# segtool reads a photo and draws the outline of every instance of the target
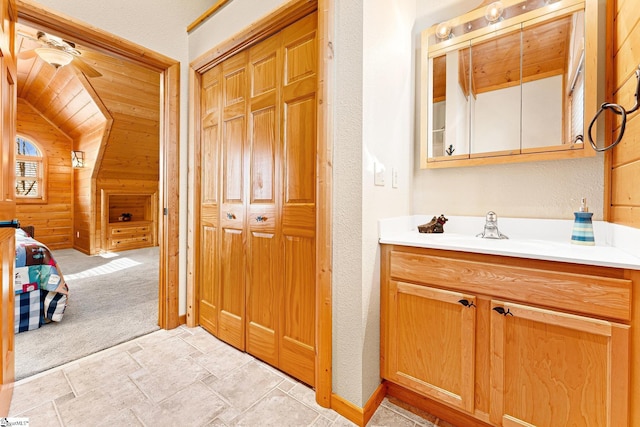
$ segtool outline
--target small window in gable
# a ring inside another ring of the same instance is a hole
[[[17,198],[23,201],[44,201],[45,197],[45,185],[44,158],[41,151],[34,142],[19,135],[16,139],[16,166],[15,170],[16,180],[15,192]]]

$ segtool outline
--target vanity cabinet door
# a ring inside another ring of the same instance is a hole
[[[469,412],[473,412],[474,402],[475,321],[476,315],[475,297],[456,292],[389,280],[388,285],[388,340],[385,344],[385,353],[386,364],[383,368],[383,376],[392,381],[418,392]]]
[[[508,426],[627,426],[628,408],[629,327],[611,322],[526,306],[493,300],[491,304],[491,421],[497,425]]]

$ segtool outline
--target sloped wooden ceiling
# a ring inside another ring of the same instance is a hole
[[[18,55],[18,97],[29,104],[51,123],[72,139],[74,148],[85,152],[86,168],[73,170],[74,191],[72,240],[74,248],[92,254],[101,250],[103,237],[101,195],[103,191],[115,192],[120,191],[145,193],[157,193],[159,179],[161,75],[158,70],[146,68],[134,62],[114,57],[76,45],[82,63],[76,66],[77,58],[70,64],[56,69],[31,52],[41,46],[35,29],[19,23],[16,51]],[[90,78],[84,73],[88,65],[102,75]],[[46,228],[49,222],[43,217],[39,227]]]
[[[129,62],[76,46],[82,53],[80,59],[98,71],[103,76],[86,78],[72,64],[56,69],[36,56],[26,59],[20,58],[20,54],[42,46],[37,40],[37,30],[19,23],[18,28],[18,97],[24,99],[61,130],[75,140],[95,129],[108,118],[113,120],[108,141],[104,144],[96,161],[97,173],[93,178],[106,179],[122,179],[124,172],[128,178],[157,181],[159,177],[160,73]]]
[[[74,68],[70,66],[63,67],[56,69],[36,56],[30,58],[18,60],[18,97],[25,100],[67,135],[75,139],[81,135],[92,130],[106,120],[96,103],[83,85]],[[20,35],[26,34],[36,38],[36,30],[18,24],[18,45],[16,50],[18,54],[30,51],[41,46],[38,42]]]

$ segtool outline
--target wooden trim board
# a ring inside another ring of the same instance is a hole
[[[387,393],[387,383],[383,381],[376,389],[368,400],[363,408],[357,406],[337,394],[332,394],[331,399],[331,408],[352,422],[362,427],[366,426],[385,397]]]
[[[293,0],[288,2],[260,20],[250,25],[246,28],[201,55],[191,62],[191,67],[201,74],[212,68],[219,63],[232,56],[236,53],[265,39],[303,17],[316,10],[318,2],[313,0]]]
[[[485,423],[476,419],[457,410],[418,394],[399,385],[384,381],[387,385],[387,395],[394,397],[415,407],[431,414],[456,426],[475,427],[490,427],[490,424]]]
[[[318,0],[318,16],[317,37],[319,61],[318,71],[317,142],[317,170],[318,176],[316,186],[317,201],[316,228],[316,381],[316,402],[323,407],[330,407],[332,390],[332,230],[332,184],[333,118],[332,114],[333,102],[332,94],[333,82],[333,57],[332,40],[335,4],[335,0]]]
[[[227,3],[231,0],[219,0],[212,5],[209,9],[190,24],[187,28],[187,32],[189,33],[204,21],[213,15]]]

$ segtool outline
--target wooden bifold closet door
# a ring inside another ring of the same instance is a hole
[[[314,385],[315,339],[316,126],[317,55],[316,36],[317,16],[313,13],[265,40],[231,57],[202,75],[201,88],[201,131],[198,282],[199,323],[214,335],[309,384]]]

